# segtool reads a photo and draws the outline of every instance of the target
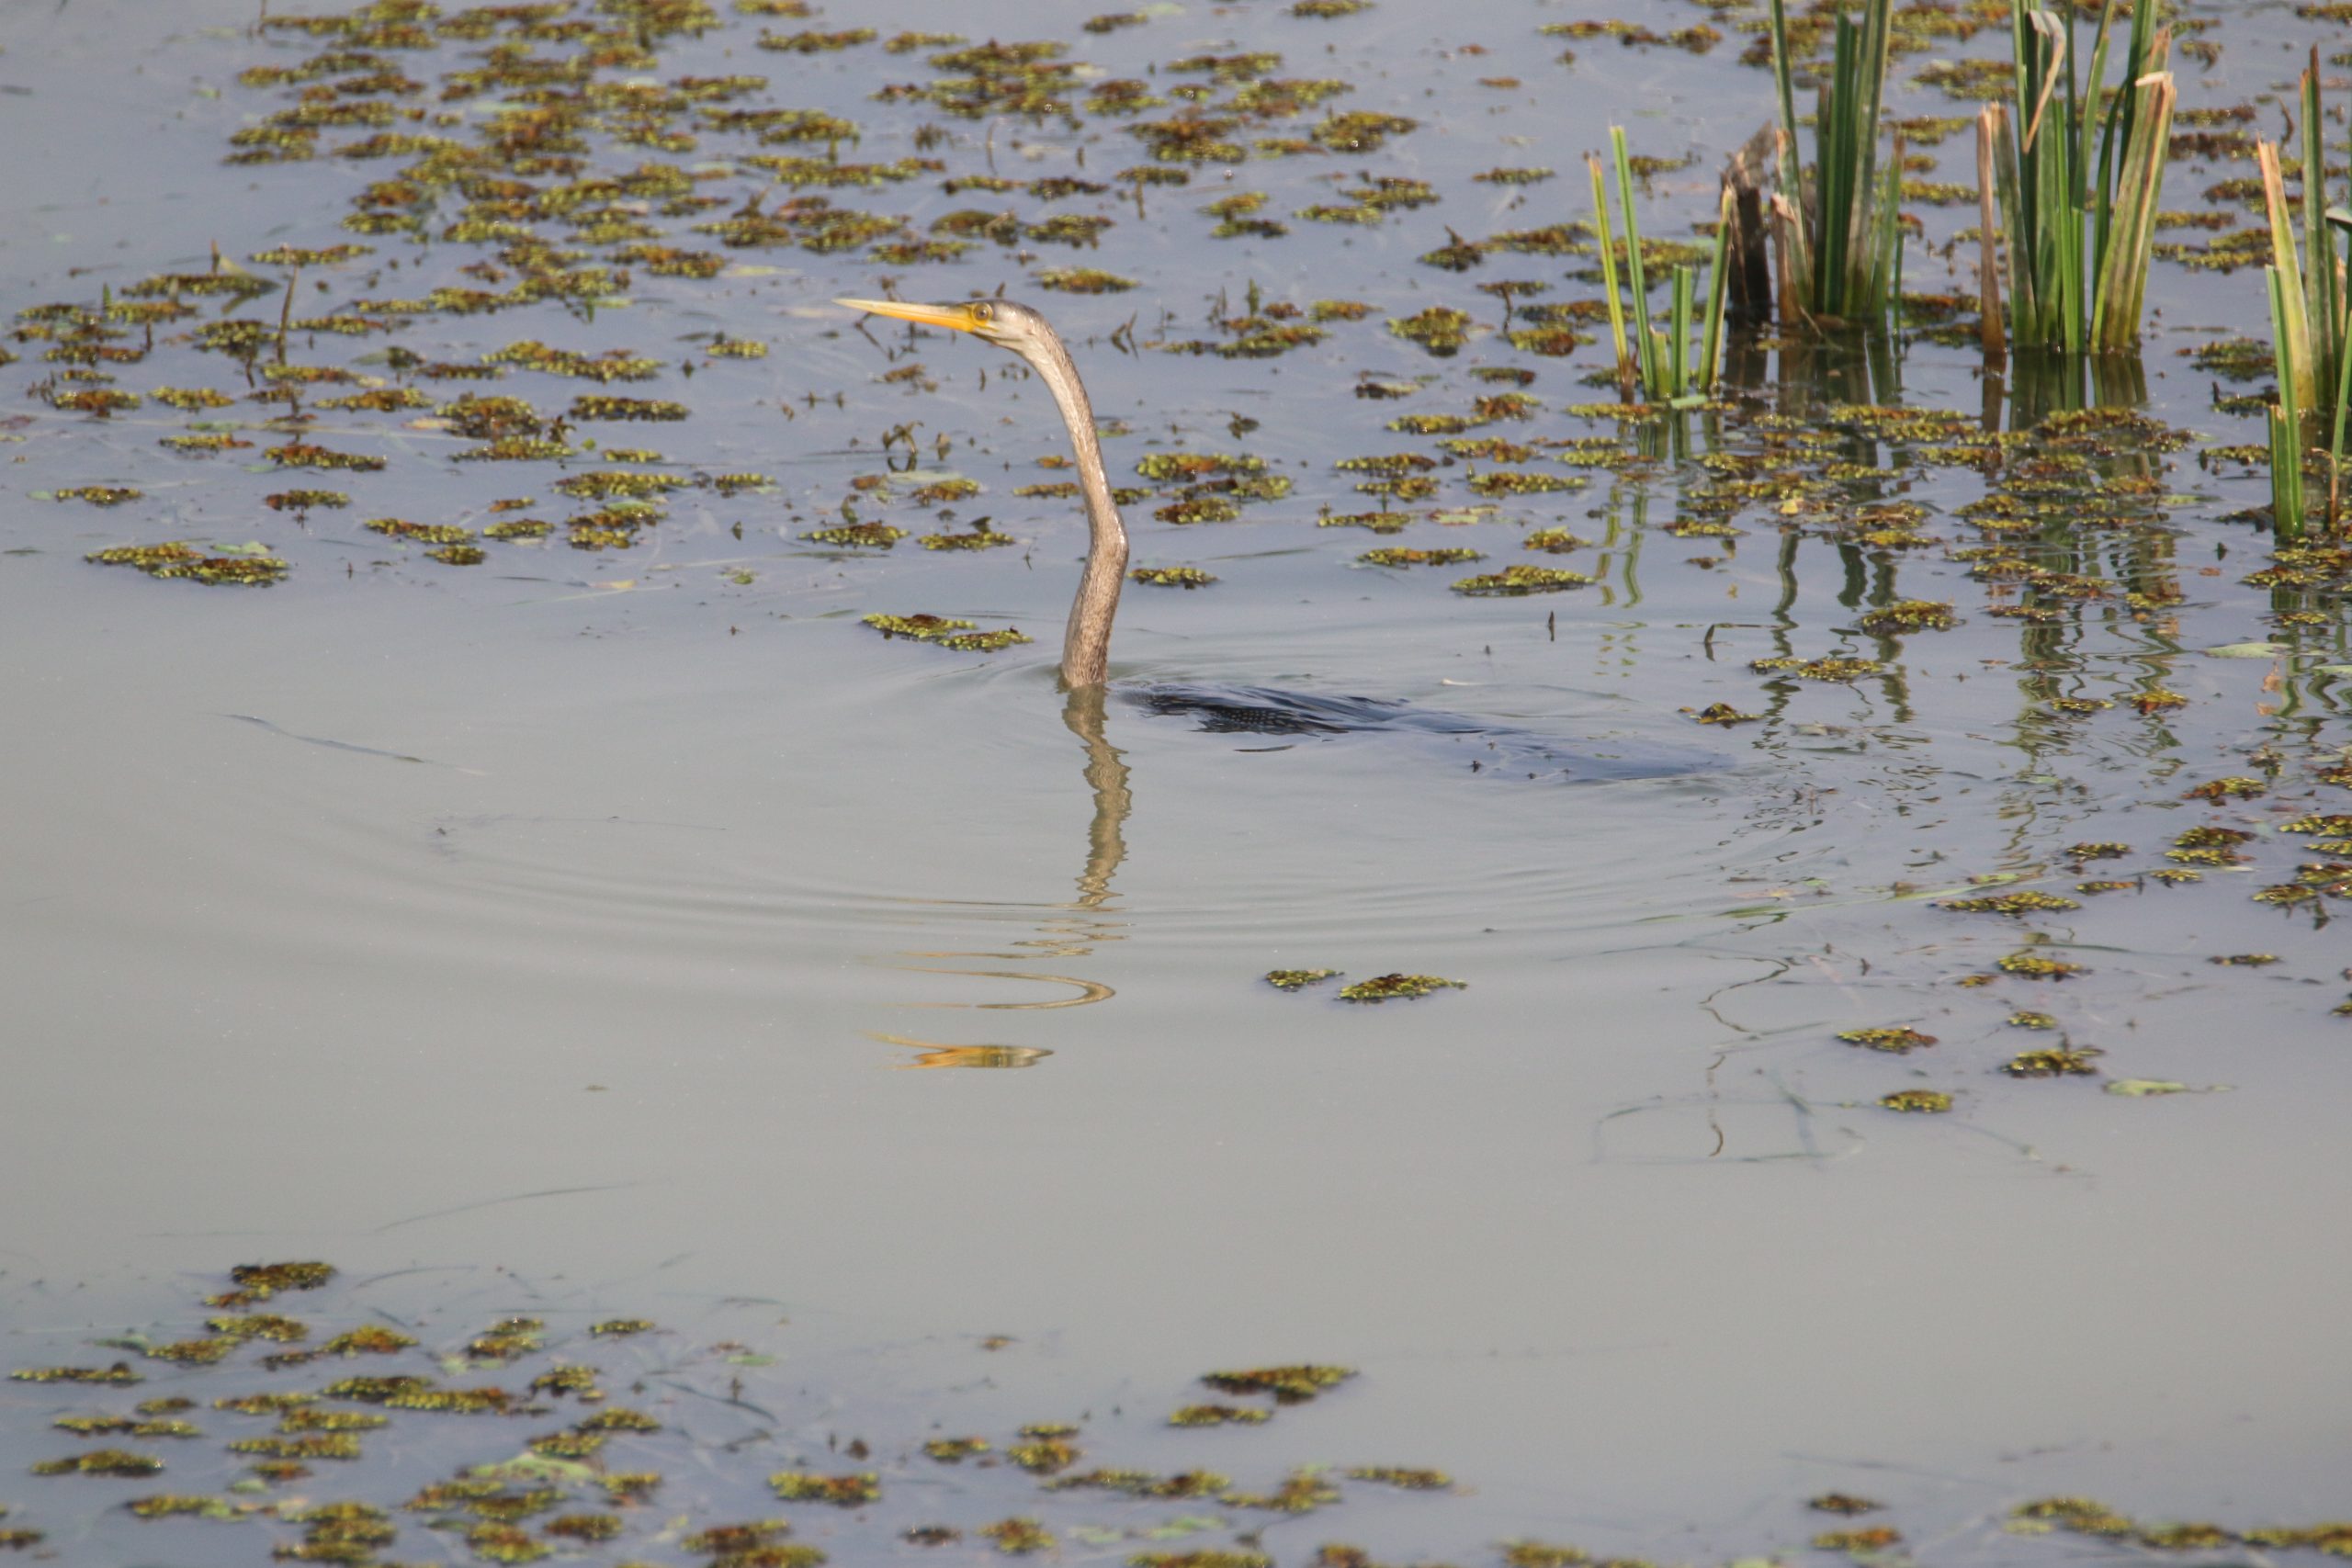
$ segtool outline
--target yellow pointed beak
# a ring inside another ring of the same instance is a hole
[[[907,303],[896,301],[842,298],[833,300],[838,305],[872,313],[960,332],[978,332],[979,324],[969,305],[941,305]]]

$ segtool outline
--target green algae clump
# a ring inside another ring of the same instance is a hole
[[[36,1462],[31,1467],[32,1473],[45,1476],[74,1473],[122,1477],[146,1476],[159,1472],[165,1467],[160,1459],[123,1450],[103,1449],[61,1459]]]
[[[1907,1027],[1893,1026],[1863,1028],[1838,1032],[1837,1039],[1885,1053],[1905,1054],[1916,1048],[1934,1045],[1939,1042],[1936,1037]]]
[[[1883,1096],[1878,1102],[1882,1107],[1900,1112],[1938,1113],[1949,1111],[1951,1107],[1951,1097],[1948,1092],[1925,1089],[1907,1089]]]
[[[863,623],[881,632],[888,638],[902,637],[956,650],[990,652],[1034,640],[1013,628],[1001,628],[985,632],[975,630],[976,623],[925,614],[904,615],[876,613],[862,616]]]
[[[890,548],[900,539],[908,536],[909,530],[878,522],[864,522],[815,530],[799,536],[806,541],[832,546],[866,548]]]
[[[1264,976],[1265,981],[1276,988],[1287,991],[1296,990],[1338,976],[1343,972],[1333,969],[1270,970]]]
[[[871,1472],[835,1475],[823,1475],[807,1472],[783,1471],[770,1475],[767,1483],[782,1500],[822,1503],[843,1506],[855,1506],[877,1501],[880,1495],[878,1474]]]
[[[1950,629],[1954,624],[1953,607],[1946,603],[1915,600],[1905,600],[1869,611],[1860,617],[1859,624],[1863,631],[1873,636],[1892,636],[1922,631]]]
[[[1380,1002],[1392,999],[1425,997],[1441,988],[1466,988],[1467,983],[1433,976],[1390,973],[1341,988],[1338,994],[1340,999],[1353,1002]]]
[[[2037,1078],[2067,1076],[2096,1076],[2099,1070],[2091,1063],[2103,1053],[2094,1047],[2060,1047],[2022,1052],[2002,1066],[2002,1071],[2012,1077],[2022,1078]]]
[[[1514,563],[1499,571],[1460,580],[1452,585],[1453,591],[1470,596],[1516,596],[1556,592],[1592,584],[1597,579],[1580,572]]]
[[[2071,910],[2082,908],[2078,901],[2053,895],[2030,889],[2014,893],[1951,900],[1939,904],[1938,908],[1959,912],[1994,913],[2011,916],[2022,916],[2030,913]]]
[[[1212,1372],[1203,1376],[1200,1382],[1221,1392],[1237,1394],[1272,1393],[1280,1404],[1302,1404],[1357,1375],[1354,1369],[1329,1365],[1300,1363]]]
[[[56,1382],[105,1384],[131,1384],[143,1381],[125,1361],[118,1361],[105,1369],[63,1366],[15,1370],[9,1375],[12,1381],[33,1382]]]
[[[1056,1540],[1041,1522],[1034,1517],[1014,1517],[979,1527],[977,1533],[994,1541],[998,1551],[1008,1554],[1023,1554],[1050,1550],[1057,1544]]]
[[[1453,1478],[1443,1472],[1432,1469],[1387,1466],[1350,1467],[1344,1472],[1349,1478],[1391,1485],[1408,1490],[1446,1490],[1453,1485]]]
[[[1182,588],[1191,591],[1217,581],[1216,577],[1198,568],[1177,566],[1161,567],[1136,567],[1127,573],[1130,580],[1147,585]]]
[[[116,547],[91,553],[85,558],[98,565],[128,565],[158,579],[192,581],[209,585],[267,585],[283,580],[291,569],[284,559],[259,554],[209,556],[196,547],[178,540],[153,545]]]
[[[1181,1407],[1169,1416],[1169,1425],[1180,1427],[1204,1427],[1232,1424],[1248,1425],[1261,1424],[1271,1419],[1272,1412],[1258,1407],[1247,1407],[1211,1404],[1201,1404]]]

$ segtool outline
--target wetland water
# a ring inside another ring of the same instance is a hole
[[[141,1358],[202,1326],[230,1264],[319,1258],[339,1280],[251,1309],[403,1327],[422,1347],[361,1368],[514,1386],[569,1357],[668,1429],[616,1438],[599,1463],[666,1475],[613,1544],[534,1537],[592,1561],[687,1560],[671,1523],[785,1515],[839,1562],[980,1557],[989,1544],[907,1545],[901,1528],[1039,1516],[1072,1559],[1224,1546],[1250,1531],[1284,1564],[1349,1540],[1384,1559],[1488,1562],[1516,1537],[1689,1562],[1805,1550],[1831,1490],[1875,1497],[1923,1561],[2054,1561],[2135,1549],[2003,1533],[2025,1499],[2086,1494],[2141,1521],[2301,1526],[2347,1516],[2342,1116],[2352,1085],[2340,897],[2256,901],[2345,850],[2347,652],[2341,596],[2247,585],[2268,558],[2260,471],[2215,450],[2264,439],[2191,350],[2264,327],[2261,277],[2157,264],[2144,358],[2100,380],[2145,423],[2041,421],[2074,398],[1921,321],[1884,353],[1741,344],[1721,407],[1645,423],[1589,411],[1606,348],[1507,337],[1498,279],[1537,306],[1598,298],[1589,257],[1496,245],[1467,273],[1422,264],[1432,248],[1589,218],[1582,158],[1619,122],[1649,157],[1645,231],[1679,238],[1713,212],[1718,163],[1771,112],[1746,10],[1648,6],[1634,21],[1724,30],[1711,49],[1538,33],[1610,10],[1499,0],[1315,18],[1271,4],[1159,6],[1097,32],[1087,6],[836,6],[810,16],[579,2],[474,18],[391,4],[355,33],[218,3],[71,0],[0,17],[0,129],[9,142],[0,637],[6,713],[0,1337],[12,1369],[134,1362],[140,1389],[0,1382],[0,1519],[68,1562],[262,1562],[294,1521],[133,1518],[134,1495],[398,1503],[568,1420],[410,1414],[308,1477],[254,1475],[213,1398],[322,1383],[322,1368]],[[1113,678],[1401,701],[1597,757],[1722,759],[1678,775],[1568,784],[1445,731],[1265,735],[1057,693],[1052,661],[1086,536],[1068,471],[1051,400],[1000,350],[835,310],[837,294],[947,299],[1003,286],[1053,316],[1089,381],[1141,566],[1197,566],[1206,588],[1127,587]],[[1302,1517],[1210,1496],[1152,1503],[925,1456],[925,1439],[1072,1422],[1087,1465],[1220,1472],[1258,1495],[1303,1464],[1442,1466],[1452,1496],[1346,1480],[1342,1503]],[[2343,47],[2325,16],[2197,5],[2211,56],[2177,59],[2185,108],[2253,104],[2272,134],[2308,43]],[[27,1473],[89,1444],[49,1423],[179,1394],[198,1404],[159,1482]],[[1360,1375],[1258,1426],[1167,1427],[1211,1370],[1310,1360]],[[1905,286],[1974,297],[1967,133],[1925,150],[1968,203],[1911,202]],[[1071,113],[1023,114],[1017,69],[888,45],[912,28],[1066,44]],[[267,587],[152,579],[87,554],[168,541],[287,570]],[[2007,58],[2005,17],[1895,61],[1896,114],[1972,113],[1912,79],[1929,58]],[[985,655],[876,637],[865,614],[951,615],[1036,639]],[[1132,131],[1192,104],[1241,158],[1157,161]],[[777,1502],[764,1478],[794,1467],[880,1476],[865,1508]],[[1469,597],[1448,585],[1521,561],[1594,580],[1545,596]],[[2165,205],[2261,220],[2212,188],[2254,166],[2177,161]],[[1428,497],[1365,495],[1341,458],[1433,458]],[[1473,318],[1460,352],[1433,355],[1384,324],[1442,304]],[[1463,981],[1423,998],[1350,1006],[1333,987],[1396,971]],[[405,1513],[386,1562],[492,1558]],[[1342,223],[1295,216],[1387,179],[1430,189]],[[612,472],[668,477],[657,520],[612,507]],[[443,560],[379,519],[462,529],[483,558]],[[1905,634],[1868,617],[1905,599],[1951,605],[1955,626]],[[1358,559],[1376,547],[1476,549],[1481,562],[1393,569]],[[617,423],[575,397],[677,401],[690,419]],[[466,1349],[492,1321],[538,1317],[545,1348]],[[139,286],[213,270],[214,248],[267,291]],[[597,380],[544,352],[643,356],[642,379]],[[1080,265],[1135,281],[1128,293],[1057,292],[1039,274]],[[2063,1044],[2095,1072],[2019,1078],[2005,1064]],[[288,445],[385,461],[379,471],[278,467]],[[1942,906],[2031,889],[2068,903],[2010,916]],[[908,530],[887,551],[806,538],[863,521]],[[1449,452],[1414,413],[1528,448]],[[2170,853],[2196,828],[2246,833],[2199,868]],[[1010,548],[922,548],[983,518]],[[1938,1043],[1895,1053],[1837,1036],[1900,1027]],[[187,315],[141,323],[107,306],[187,297]],[[1826,681],[1751,660],[1875,660]],[[1285,995],[1260,976],[1314,967],[1345,977]],[[1949,1092],[1942,1115],[1883,1108],[1905,1089]],[[101,419],[69,399],[112,389],[141,399]],[[477,461],[502,436],[570,452]],[[665,1332],[591,1342],[618,1314]]]

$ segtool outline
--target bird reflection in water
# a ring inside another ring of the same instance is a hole
[[[991,959],[1009,962],[1056,961],[1089,956],[1099,944],[1122,941],[1122,922],[1114,918],[1113,880],[1125,854],[1123,828],[1132,807],[1128,766],[1105,737],[1104,687],[1097,684],[1069,690],[1065,700],[1063,721],[1085,749],[1084,774],[1093,798],[1086,859],[1076,883],[1076,897],[1039,922],[1036,936],[1012,943],[1016,952],[915,952],[904,956],[929,959]],[[1052,1054],[1047,1048],[1003,1043],[959,1044],[901,1034],[869,1031],[870,1038],[919,1052],[904,1067],[1027,1067]],[[1110,999],[1115,993],[1105,984],[1075,976],[1011,969],[947,968],[904,964],[894,966],[911,972],[1054,984],[1076,988],[1078,995],[1038,1001],[919,1003],[915,1006],[993,1010],[1038,1010],[1086,1006]]]

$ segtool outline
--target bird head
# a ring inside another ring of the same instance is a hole
[[[968,333],[1018,353],[1051,337],[1043,318],[1031,309],[1012,301],[995,299],[979,299],[946,304],[929,304],[856,299],[837,299],[835,304],[876,314]]]

